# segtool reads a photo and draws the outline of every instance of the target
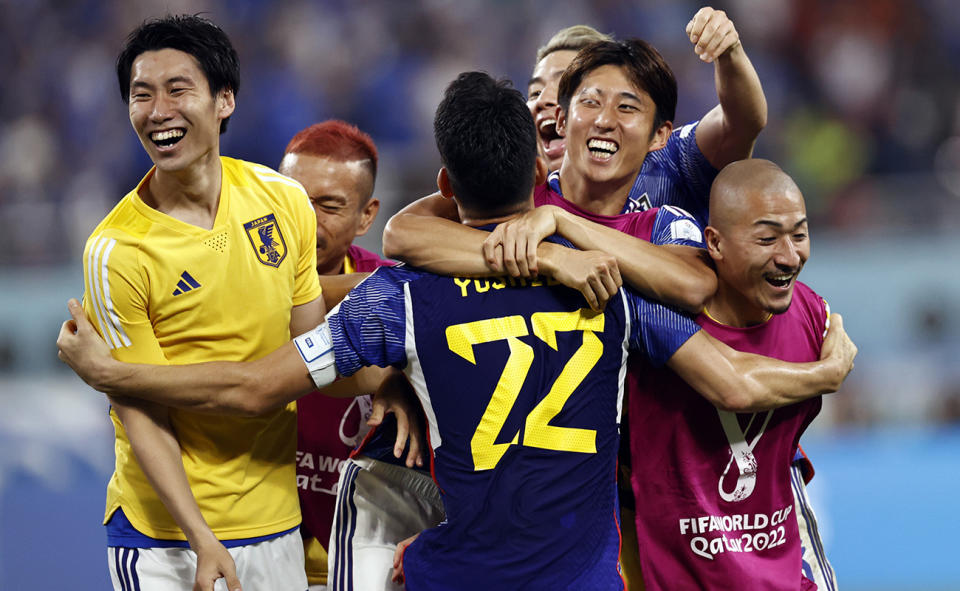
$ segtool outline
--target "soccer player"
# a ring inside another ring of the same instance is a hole
[[[288,144],[278,170],[302,184],[313,206],[317,221],[316,244],[317,271],[320,276],[360,273],[368,273],[389,262],[353,243],[354,239],[366,233],[376,217],[380,203],[373,196],[377,165],[377,150],[370,136],[344,121],[328,120],[310,126],[297,133]],[[327,552],[334,515],[339,477],[351,453],[369,429],[367,422],[373,411],[371,396],[333,398],[314,392],[297,401],[297,478],[303,522],[299,531],[303,539],[307,578],[311,591],[325,589],[328,582]]]
[[[637,382],[630,399],[632,475],[643,577],[647,590],[697,589],[788,590],[816,588],[801,572],[801,541],[794,512],[791,464],[800,436],[821,408],[820,396],[766,412],[738,413],[715,409],[672,371],[647,366],[629,376]],[[811,251],[803,196],[790,177],[767,160],[746,160],[729,164],[716,178],[711,191],[710,224],[705,231],[707,249],[718,270],[719,288],[696,320],[707,332],[736,349],[792,361],[818,360],[829,320],[829,309],[824,300],[797,279]]]
[[[402,470],[403,462],[394,456],[396,425],[389,416],[369,440],[365,440],[372,411],[370,397],[333,398],[315,392],[298,400],[298,443],[297,474],[303,520],[301,527],[310,589],[336,589],[350,581],[359,589],[388,586],[395,543],[439,522],[443,516],[439,493],[427,472]],[[378,154],[371,137],[345,122],[332,120],[310,126],[292,137],[278,170],[300,182],[307,191],[317,216],[317,269],[321,277],[356,273],[365,275],[389,262],[351,242],[368,231],[379,209],[379,201],[373,197]],[[340,536],[332,528],[337,508],[344,512],[349,507],[357,508],[349,520],[341,520],[344,530]],[[362,440],[364,453],[351,460],[350,455]],[[402,485],[393,486],[394,474],[402,480]]]
[[[652,145],[630,190],[611,199],[623,212],[642,210],[665,205],[679,206],[692,213],[701,225],[705,225],[709,187],[718,170],[728,163],[750,156],[757,136],[766,124],[767,107],[760,81],[743,48],[734,25],[725,12],[705,6],[699,10],[686,26],[686,33],[700,59],[714,65],[714,74],[719,103],[700,119],[673,130],[672,115],[660,124],[668,123],[668,138],[662,146]],[[559,172],[568,140],[562,127],[558,128],[558,90],[560,77],[579,51],[593,43],[614,40],[583,24],[560,31],[537,51],[537,62],[528,86],[528,104],[537,124],[542,152],[547,156],[550,170]],[[660,60],[649,62],[649,68],[670,70]],[[674,109],[658,102],[657,107],[664,115]],[[554,175],[550,183],[559,186],[563,183]]]
[[[538,146],[540,154],[545,160],[550,171],[560,170],[565,149],[565,139],[556,132],[557,89],[560,77],[580,50],[595,42],[615,40],[610,36],[602,33],[586,25],[574,25],[557,32],[548,42],[537,50],[535,65],[527,89],[527,105],[534,117],[538,132]]]
[[[541,184],[536,190],[536,206],[554,205],[582,217],[584,227],[607,226],[646,240],[633,240],[616,232],[597,232],[569,237],[581,249],[601,249],[615,255],[628,281],[646,295],[693,312],[699,311],[707,297],[715,291],[715,277],[696,249],[685,247],[656,247],[650,244],[654,215],[671,220],[661,226],[670,228],[670,238],[699,244],[701,236],[694,219],[678,208],[663,208],[645,218],[636,214],[619,214],[622,202],[613,208],[607,205],[619,191],[625,196],[646,156],[646,145],[665,141],[676,100],[676,81],[654,47],[640,40],[598,43],[581,52],[564,75],[560,124],[564,127],[569,110],[570,136],[583,140],[567,146],[565,159],[559,177],[569,194],[561,195],[554,184]],[[438,273],[481,275],[500,274],[504,269],[514,276],[525,276],[537,271],[538,249],[522,252],[505,249],[498,257],[482,258],[481,254],[486,234],[453,222],[458,216],[447,199],[429,196],[391,219],[383,236],[386,253]],[[582,291],[593,307],[600,307],[603,299],[591,287],[571,284],[562,276],[555,278]],[[587,135],[591,142],[610,142],[624,147],[612,155],[589,148]],[[560,246],[543,244],[544,254],[563,252]],[[447,219],[421,214],[425,210],[443,214]]]
[[[559,588],[621,589],[615,483],[617,436],[627,349],[639,350],[656,364],[665,362],[722,409],[740,411],[773,408],[836,389],[851,367],[855,350],[836,315],[819,362],[793,364],[737,352],[707,336],[688,319],[626,291],[618,291],[603,312],[587,309],[576,291],[538,279],[511,282],[442,277],[405,267],[385,267],[361,284],[315,329],[256,362],[160,367],[119,363],[107,354],[74,303],[58,340],[62,358],[96,389],[201,409],[235,408],[252,398],[279,404],[368,364],[401,366],[411,379],[428,416],[433,469],[444,496],[447,518],[441,526],[426,531],[407,550],[403,564],[409,586],[420,589]],[[488,226],[533,208],[536,132],[519,93],[481,73],[466,73],[450,85],[436,115],[435,131],[444,167],[437,180],[442,192],[454,198],[465,223]],[[576,266],[599,255],[571,250],[564,264]]]
[[[766,105],[759,82],[727,17],[721,12],[704,7],[690,21],[686,30],[702,59],[714,62],[720,103],[699,121],[671,133],[662,149],[657,139],[673,116],[676,103],[676,85],[668,66],[654,49],[639,41],[615,43],[584,26],[563,30],[541,49],[529,92],[542,144],[548,155],[557,156],[558,141],[552,130],[558,122],[565,136],[563,164],[549,176],[550,200],[538,200],[538,204],[551,203],[606,226],[617,227],[616,219],[596,214],[647,208],[653,205],[678,205],[690,210],[702,225],[707,220],[709,187],[718,166],[750,155],[756,135],[766,122]],[[391,256],[438,272],[523,275],[536,268],[541,249],[521,240],[503,246],[487,241],[485,269],[476,253],[484,236],[435,215],[455,219],[455,212],[438,197],[428,197],[406,208],[387,223],[383,249]],[[713,278],[704,278],[702,266],[697,275],[685,275],[697,268],[695,259],[687,258],[683,276],[700,281],[699,286],[675,291],[673,286],[661,285],[652,291],[624,266],[646,260],[648,251],[635,251],[631,245],[573,241],[582,248],[598,248],[617,255],[627,282],[646,294],[698,313],[715,285]],[[809,462],[799,451],[794,468],[797,481],[797,514],[805,539],[805,562],[822,588],[836,588],[832,570],[823,552],[816,522],[803,485],[813,473]],[[600,68],[609,74],[612,66],[621,68],[621,85],[595,84]],[[641,109],[655,113],[640,126],[635,123]],[[649,267],[640,273],[650,281],[664,281],[663,272],[656,278]],[[585,40],[596,37],[596,43],[577,54]],[[591,303],[597,298],[590,288],[581,290]],[[609,100],[629,96],[641,97],[641,102]],[[620,148],[645,145],[649,151]],[[598,92],[607,99],[597,104]]]
[[[139,184],[123,198],[90,235],[84,252],[85,310],[118,360],[165,365],[217,360],[245,360],[259,358],[322,319],[324,309],[316,274],[315,217],[301,185],[267,167],[219,156],[219,137],[233,112],[240,78],[237,56],[226,33],[207,19],[184,15],[146,21],[128,36],[116,63],[121,96],[128,105],[131,124],[154,165]],[[204,416],[130,398],[113,397],[110,414],[115,430],[116,466],[107,488],[105,517],[111,578],[115,589],[213,589],[214,581],[224,575],[230,589],[246,588],[300,591],[306,588],[294,470],[296,416],[293,404],[254,418]]]
[[[672,71],[656,50],[643,42],[631,46],[644,48],[636,59],[632,82],[639,85],[639,104],[624,104],[620,108],[655,112],[649,128],[633,134],[627,117],[618,117],[617,130],[598,127],[596,139],[614,140],[604,160],[608,169],[620,162],[621,177],[612,185],[608,178],[602,190],[592,189],[589,181],[581,181],[583,160],[590,160],[591,151],[582,137],[569,138],[564,119],[573,120],[573,113],[558,100],[560,77],[581,50],[591,45],[613,43],[612,38],[582,24],[562,30],[537,51],[537,62],[528,86],[528,103],[538,128],[539,148],[548,161],[550,187],[588,213],[606,215],[642,210],[664,205],[680,206],[692,214],[701,226],[706,225],[709,187],[719,168],[730,162],[750,156],[758,134],[766,124],[767,106],[760,81],[742,46],[735,27],[724,12],[707,7],[701,8],[687,25],[686,32],[701,59],[714,65],[719,104],[700,119],[673,131],[677,90]],[[436,247],[442,249],[436,258],[457,254],[446,251],[446,245],[459,245],[461,240],[468,240],[466,247],[476,244],[462,227],[433,219],[433,215],[452,219],[456,211],[435,195],[412,204],[391,219],[384,234],[384,251],[390,256],[420,265]],[[526,269],[526,262],[515,262],[510,252],[503,261],[510,272]],[[411,238],[421,234],[437,236],[437,240],[419,244]],[[574,147],[575,158],[563,166],[568,144]],[[499,262],[489,261],[498,272]]]

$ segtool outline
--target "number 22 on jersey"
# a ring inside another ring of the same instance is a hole
[[[588,309],[574,311],[534,313],[530,318],[534,335],[557,351],[557,332],[582,331],[582,343],[567,362],[545,396],[526,417],[522,443],[519,430],[508,443],[495,443],[521,390],[534,359],[534,348],[518,339],[529,334],[526,318],[519,315],[494,318],[449,326],[445,331],[449,349],[469,362],[476,365],[473,345],[505,340],[509,348],[507,360],[487,407],[471,440],[471,446],[475,471],[493,469],[510,446],[519,444],[530,447],[569,452],[596,453],[596,430],[551,425],[550,421],[560,413],[567,401],[602,356],[603,344],[595,333],[604,331],[604,315]]]

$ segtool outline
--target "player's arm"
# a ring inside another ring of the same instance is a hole
[[[438,274],[471,277],[483,277],[501,275],[503,271],[487,265],[480,254],[483,241],[486,233],[461,224],[457,208],[453,200],[444,198],[439,192],[412,202],[388,220],[383,233],[383,251],[386,256]]]
[[[700,312],[707,299],[714,294],[717,284],[716,275],[706,262],[701,249],[680,245],[657,245],[580,217],[558,207],[548,205],[539,207],[498,226],[485,240],[483,250],[488,266],[501,255],[505,266],[511,266],[510,261],[524,261],[529,268],[538,269],[541,265],[540,258],[549,269],[563,266],[570,250],[545,249],[543,258],[538,255],[543,239],[555,233],[562,235],[582,250],[599,250],[615,257],[619,271],[625,281],[643,295],[690,312]]]
[[[702,118],[696,132],[696,140],[701,152],[715,168],[720,169],[731,162],[750,157],[757,137],[767,123],[767,104],[759,78],[742,45],[738,34],[730,18],[722,11],[704,7],[697,12],[686,27],[686,32],[700,59],[714,65],[714,74],[719,103]]]
[[[107,345],[94,329],[76,300],[72,299],[67,304],[72,318],[64,323],[57,341],[60,357],[91,387],[112,397],[134,398],[200,412],[253,416],[281,406],[312,391],[316,386],[294,342],[286,343],[265,357],[249,362],[216,362],[175,366],[120,362],[113,358]],[[379,382],[369,373],[364,373],[353,381],[338,385],[330,395],[354,395],[358,392],[374,392]]]
[[[195,581],[198,589],[212,590],[215,579],[225,576],[232,590],[239,587],[233,559],[208,526],[193,496],[183,466],[179,442],[170,422],[167,408],[152,402],[111,396],[110,402],[125,431],[137,461],[160,500],[185,535],[198,557]],[[143,304],[144,299],[139,270],[123,244],[103,235],[89,241],[84,258],[84,271],[88,292],[87,303],[92,314],[96,316],[100,328],[113,345],[113,353],[88,322],[87,330],[101,341],[103,353],[113,362],[113,356],[165,364],[166,360],[154,334]],[[73,300],[74,311],[86,319],[80,304]],[[96,262],[99,266],[98,273],[92,273],[89,264]],[[110,248],[95,249],[94,244],[102,246],[109,241]],[[109,249],[110,255],[102,254]]]
[[[576,255],[567,247],[548,242],[536,244],[537,260],[546,262],[531,270],[525,258],[514,258],[507,261],[499,254],[486,256],[483,250],[488,233],[459,223],[459,218],[454,202],[437,193],[410,204],[388,221],[384,234],[384,255],[438,274],[465,277],[483,277],[509,275],[519,277],[529,277],[541,272],[552,277],[564,285],[580,291],[593,309],[600,309],[617,289],[609,290],[612,284],[620,285],[620,275],[611,264],[612,259],[596,253],[589,255]]]
[[[823,345],[819,362],[793,363],[734,350],[701,330],[676,351],[666,364],[691,386],[720,409],[735,412],[763,411],[799,402],[814,396],[834,392],[839,388],[852,368],[857,349],[844,330],[840,314],[831,314],[829,331]]]
[[[164,406],[144,400],[110,397],[110,401],[126,432],[137,461],[161,502],[184,533],[190,546],[198,556],[196,582],[206,589],[208,584],[210,589],[217,578],[225,577],[230,589],[240,589],[240,584],[232,557],[207,524],[193,495],[183,467],[180,446],[169,420],[168,409]]]
[[[347,293],[363,280],[371,274],[364,272],[356,272],[356,273],[319,276],[319,281],[323,291],[323,298],[327,310],[331,309],[345,297]],[[300,334],[300,332],[291,332],[291,334]]]

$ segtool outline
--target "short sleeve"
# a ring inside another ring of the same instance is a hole
[[[710,188],[718,172],[702,153],[696,140],[696,134],[700,121],[694,121],[673,131],[664,147],[648,154],[628,198],[625,211],[672,205],[684,208],[703,226],[707,223],[708,217]]]
[[[701,248],[705,248],[702,229],[700,225],[690,213],[678,207],[668,205],[662,207],[658,210],[651,236],[651,242],[658,245],[675,244],[691,246]]]
[[[364,366],[376,365],[381,367],[392,366],[403,368],[406,363],[406,320],[405,273],[398,267],[381,267],[353,289],[326,317],[331,331],[338,373],[344,376],[351,375]]]
[[[702,328],[689,316],[658,303],[653,302],[631,291],[625,290],[625,300],[629,309],[631,324],[630,323],[629,349],[643,353],[655,367],[663,366],[687,340]]]
[[[138,248],[119,237],[112,237],[108,234],[96,234],[89,239],[85,248],[83,261],[85,288],[83,306],[87,316],[111,349],[113,356],[120,361],[153,364],[168,364],[155,335],[148,313],[148,297],[138,260]]]
[[[708,209],[710,188],[719,171],[710,163],[700,149],[696,139],[696,134],[699,127],[700,120],[684,125],[674,132],[676,139],[676,162],[682,179],[688,191],[693,195],[699,198],[699,202],[704,209]]]

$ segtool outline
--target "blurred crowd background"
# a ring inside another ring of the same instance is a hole
[[[310,123],[333,117],[353,122],[373,137],[382,155],[375,195],[383,202],[378,224],[359,244],[378,250],[383,222],[407,202],[433,191],[439,161],[432,139],[432,115],[444,87],[459,71],[480,69],[507,78],[525,92],[537,48],[560,28],[583,22],[619,37],[640,36],[660,48],[679,81],[678,124],[697,119],[717,103],[712,68],[697,59],[683,29],[701,5],[690,1],[610,0],[563,2],[540,0],[310,0],[288,1],[0,0],[0,65],[5,81],[0,100],[0,589],[36,588],[36,550],[54,539],[89,548],[92,566],[67,551],[58,559],[72,568],[71,587],[101,589],[106,576],[99,525],[104,484],[112,466],[111,432],[104,402],[57,362],[54,340],[68,297],[82,295],[81,255],[86,237],[100,219],[143,176],[150,164],[130,126],[116,83],[114,59],[124,36],[144,19],[170,12],[204,12],[229,33],[240,55],[242,79],[229,131],[222,137],[222,154],[276,166],[289,137]],[[774,160],[795,177],[807,199],[814,253],[801,278],[826,297],[860,347],[856,368],[842,391],[826,400],[824,411],[804,440],[819,473],[811,488],[842,585],[850,589],[956,589],[960,579],[945,557],[960,521],[950,516],[950,492],[960,484],[960,280],[957,276],[960,239],[960,12],[954,0],[734,0],[713,5],[729,13],[764,85],[770,117],[754,155]]]

